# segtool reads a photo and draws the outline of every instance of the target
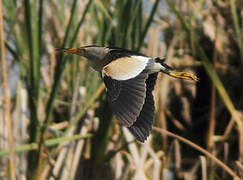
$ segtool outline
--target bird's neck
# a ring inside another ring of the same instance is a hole
[[[104,60],[99,60],[95,61],[93,60],[89,60],[88,63],[93,69],[97,71],[101,71],[103,68],[105,66],[109,63],[107,62],[103,59]]]

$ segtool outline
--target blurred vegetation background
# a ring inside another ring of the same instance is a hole
[[[0,86],[0,179],[120,179],[154,179],[238,179],[243,176],[243,125],[242,120],[243,92],[243,4],[241,0],[189,0],[183,1],[169,0],[55,0],[0,0],[1,65]],[[196,73],[200,80],[195,84],[185,81],[171,78],[163,74],[159,76],[154,92],[156,105],[156,118],[151,137],[143,144],[138,143],[125,128],[121,127],[111,112],[107,103],[103,84],[99,74],[87,66],[87,61],[79,57],[55,53],[55,48],[66,47],[76,47],[92,44],[106,46],[115,46],[138,51],[153,57],[167,57],[166,62],[177,69]],[[173,137],[165,130],[179,134]],[[193,146],[192,141],[200,146]]]

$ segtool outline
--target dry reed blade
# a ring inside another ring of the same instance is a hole
[[[12,128],[11,109],[10,93],[8,85],[8,77],[6,60],[5,53],[4,34],[3,16],[2,11],[3,10],[2,5],[2,0],[0,0],[0,36],[1,54],[2,73],[3,77],[4,94],[5,106],[5,111],[6,115],[5,118],[8,129],[8,144],[10,152],[9,156],[10,170],[11,174],[11,178],[14,180],[16,179],[15,166],[13,152],[13,145]]]
[[[77,134],[75,134],[69,137],[64,136],[56,138],[46,140],[45,142],[45,146],[48,147],[55,146],[65,142],[66,141],[71,141],[81,139],[86,139],[92,137],[92,135],[90,134],[83,135]],[[27,144],[19,146],[14,149],[13,150],[14,153],[19,153],[32,150],[37,150],[38,148],[38,143],[30,143],[32,144]],[[9,155],[10,153],[10,149],[6,150],[1,150],[0,153],[0,157],[5,155]]]
[[[242,64],[243,62],[243,42],[242,29],[240,27],[239,19],[241,18],[238,18],[236,6],[238,5],[236,5],[237,1],[235,0],[230,0],[231,13],[233,17],[232,16],[234,25],[236,36],[237,36],[237,40],[239,48],[241,58]]]
[[[237,180],[238,180],[242,179],[230,168],[224,163],[212,154],[198,145],[187,139],[183,137],[168,131],[167,130],[156,127],[153,126],[153,130],[160,133],[163,133],[167,134],[167,135],[177,139],[182,142],[192,147],[196,150],[204,154],[208,157],[210,158],[216,163],[220,166],[229,174],[234,178]]]
[[[202,180],[207,180],[208,179],[207,176],[207,167],[206,158],[204,156],[200,156],[201,165],[201,169],[202,173],[201,171],[202,175]]]

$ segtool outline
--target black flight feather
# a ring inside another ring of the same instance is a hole
[[[130,127],[137,119],[143,107],[145,101],[146,91],[146,84],[145,82],[148,77],[148,73],[140,73],[139,75],[134,78],[128,80],[120,81],[115,80],[110,77],[106,76],[104,76],[104,82],[106,86],[107,90],[107,93],[108,101],[112,110],[120,122],[127,127]]]
[[[153,94],[152,93],[153,89],[154,91],[154,86],[156,82],[158,72],[150,75],[146,81],[146,95],[145,102],[139,116],[135,122],[131,127],[128,127],[128,128],[133,135],[141,142],[143,142],[146,140],[150,133],[152,129],[152,125],[154,121],[155,111]]]

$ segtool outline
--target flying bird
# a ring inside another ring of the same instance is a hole
[[[145,141],[149,135],[152,129],[152,125],[154,121],[155,114],[154,99],[152,92],[154,89],[158,73],[162,72],[176,78],[179,78],[188,80],[197,81],[197,77],[191,73],[174,71],[171,67],[165,64],[165,58],[152,58],[137,52],[115,47],[104,47],[92,45],[90,46],[84,46],[76,48],[60,48],[55,50],[58,52],[64,52],[74,54],[85,57],[88,61],[88,64],[95,70],[101,72],[101,74],[105,84],[108,101],[111,109],[123,126],[126,126],[135,137],[135,138],[141,142]]]

